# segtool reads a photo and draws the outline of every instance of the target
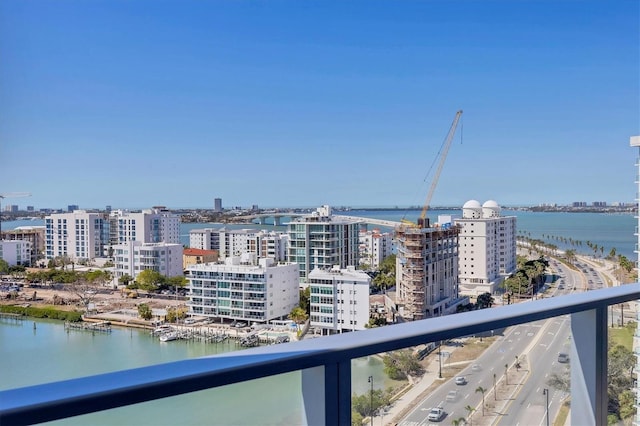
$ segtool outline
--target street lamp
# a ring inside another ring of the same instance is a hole
[[[543,395],[547,396],[546,397],[546,426],[549,426],[549,392],[547,388],[544,388],[543,391]]]
[[[442,359],[441,348],[441,341],[439,341],[438,351],[439,367],[439,374],[438,376],[441,380],[442,376],[442,362],[441,357]]]
[[[368,382],[371,384],[370,397],[370,419],[371,426],[373,426],[373,387],[374,385],[373,376],[369,376],[368,378]]]

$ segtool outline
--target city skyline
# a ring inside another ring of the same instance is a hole
[[[157,204],[173,208],[213,208],[214,198],[222,198],[224,206],[296,207],[339,206],[419,206],[424,203],[437,154],[457,110],[465,110],[432,200],[432,206],[460,206],[470,199],[495,200],[502,205],[570,204],[576,201],[632,202],[636,195],[634,161],[628,145],[629,137],[640,133],[639,56],[640,6],[635,0],[604,3],[595,1],[449,2],[212,2],[26,2],[10,0],[0,3],[0,45],[4,59],[0,67],[0,192],[29,191],[33,197],[2,200],[2,204],[59,208],[76,203],[82,208],[147,208]]]

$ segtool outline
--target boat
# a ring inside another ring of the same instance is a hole
[[[154,329],[151,333],[153,335],[160,335],[164,334],[173,330],[173,327],[169,325],[161,325]]]
[[[175,340],[179,339],[179,336],[177,332],[173,331],[169,332],[167,332],[160,335],[159,340],[163,342],[166,342]]]

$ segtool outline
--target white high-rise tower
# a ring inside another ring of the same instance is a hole
[[[640,371],[640,330],[637,325],[640,325],[640,301],[636,301],[636,313],[637,317],[636,326],[636,331],[634,335],[633,346],[633,350],[636,355],[636,371]],[[636,177],[636,185],[638,185],[636,200],[640,210],[640,183],[640,136],[634,136],[630,138],[630,146],[639,148],[639,153],[635,164],[638,169]],[[636,265],[640,265],[640,239],[640,232],[637,230],[640,229],[640,213],[636,218],[638,219],[638,225],[635,234],[638,240],[635,251],[638,256],[637,263]],[[640,407],[640,388],[636,383],[636,407]],[[640,426],[640,410],[637,410],[635,424]]]

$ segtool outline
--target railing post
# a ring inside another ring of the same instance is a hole
[[[571,314],[572,348],[570,361],[571,365],[571,423],[577,425],[602,425],[607,424],[608,389],[607,380],[607,306],[602,306],[595,309]]]
[[[349,426],[351,422],[351,359],[302,370],[302,392],[306,424],[313,426],[332,425],[342,425]]]

